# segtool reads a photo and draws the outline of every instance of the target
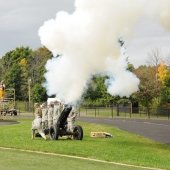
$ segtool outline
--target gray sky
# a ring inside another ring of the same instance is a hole
[[[16,48],[20,46],[28,46],[33,49],[37,48],[41,46],[39,37],[38,32],[39,27],[43,25],[44,21],[54,18],[57,12],[62,10],[70,12],[70,13],[74,11],[74,0],[4,0],[0,0],[0,58],[7,52]],[[134,31],[135,33],[131,41],[126,41],[127,51],[130,57],[129,61],[137,66],[146,62],[147,60],[148,53],[154,49],[158,49],[163,56],[169,56],[170,52],[170,33],[163,28],[155,21],[151,21],[144,18],[137,25]]]
[[[43,25],[44,21],[49,20],[47,19],[55,18],[57,12],[62,10],[66,11],[71,12],[74,10],[74,0],[4,0],[0,0],[0,57],[1,57],[7,52],[10,50],[14,49],[19,46],[28,46],[32,48],[37,48],[41,46],[39,37],[38,36],[38,31],[39,27]]]
[[[168,31],[160,25],[158,21],[156,21],[146,18],[142,18],[135,27],[134,34],[130,40],[126,43],[127,51],[127,52],[129,56],[129,61],[135,65],[136,67],[142,64],[148,64],[150,60],[149,56],[153,51],[157,51],[158,50],[161,57],[165,61],[170,58],[170,32]]]

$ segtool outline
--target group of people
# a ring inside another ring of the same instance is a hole
[[[35,118],[32,123],[32,139],[34,139],[36,134],[36,130],[46,141],[47,137],[44,132],[45,129],[50,129],[50,127],[56,124],[61,114],[64,109],[64,105],[60,100],[56,99],[48,104],[47,103],[43,103],[40,105],[39,103],[35,103],[34,106],[34,114]],[[67,128],[69,131],[73,131],[73,123],[75,120],[75,116],[74,112],[71,112],[68,117],[67,120]]]

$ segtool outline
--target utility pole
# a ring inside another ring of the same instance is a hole
[[[28,108],[30,112],[31,104],[31,79],[28,79],[28,94],[29,104],[29,108]]]
[[[12,91],[13,89],[13,95],[14,105],[14,109],[15,107],[15,103],[16,105],[15,100],[16,100],[15,97],[15,89],[13,87]]]

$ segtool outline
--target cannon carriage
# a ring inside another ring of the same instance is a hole
[[[70,131],[69,127],[68,129],[68,124],[67,119],[72,109],[73,108],[69,105],[65,105],[64,109],[61,113],[58,120],[53,124],[54,125],[49,128],[50,129],[46,129],[43,131],[47,134],[49,134],[50,138],[50,139],[54,140],[58,140],[59,137],[66,136],[70,136],[75,140],[82,140],[83,138],[83,131],[82,127],[78,125],[74,125],[73,130],[74,131]]]

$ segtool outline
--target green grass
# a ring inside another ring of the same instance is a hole
[[[170,169],[170,147],[166,145],[157,143],[150,140],[137,135],[131,134],[127,132],[108,126],[78,122],[83,127],[84,131],[84,140],[80,141],[69,140],[61,138],[57,141],[50,141],[52,140],[44,141],[41,137],[34,140],[31,139],[31,120],[20,120],[21,122],[20,124],[5,126],[0,126],[0,146],[16,148],[48,152],[58,153],[93,158],[110,161],[118,162],[136,165],[146,166],[158,168],[163,168]],[[106,139],[98,138],[90,138],[90,131],[105,131],[113,134],[113,138],[104,138]]]
[[[45,170],[49,169],[76,170],[74,169],[83,170],[105,170],[103,169],[112,170],[114,169],[119,170],[143,170],[140,168],[138,168],[123,166],[116,165],[105,163],[96,162],[85,160],[76,159],[72,158],[62,157],[50,155],[46,155],[34,153],[30,153],[18,151],[8,150],[1,150],[0,148],[0,158],[1,156],[0,163],[0,169],[9,170],[16,170],[20,169],[29,170]]]

